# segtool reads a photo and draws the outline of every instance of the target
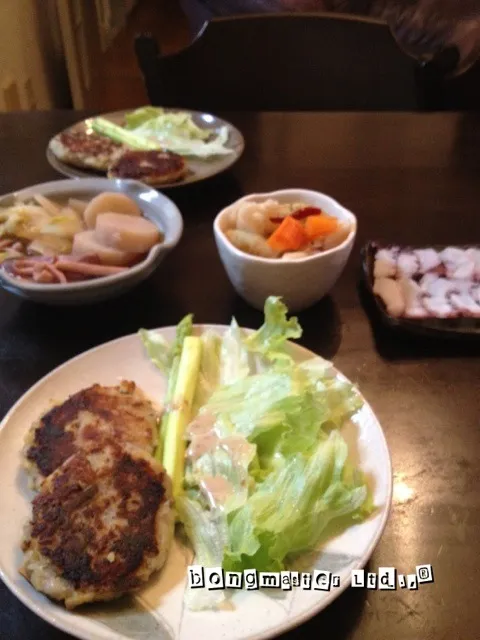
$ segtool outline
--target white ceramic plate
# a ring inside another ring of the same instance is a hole
[[[186,569],[193,559],[179,541],[175,542],[163,571],[136,597],[121,602],[91,606],[75,613],[69,612],[33,589],[18,573],[22,557],[19,545],[24,523],[29,518],[31,494],[27,488],[27,481],[21,466],[21,451],[24,437],[31,423],[55,401],[62,401],[69,395],[96,382],[107,385],[117,384],[121,378],[134,380],[153,400],[161,401],[166,387],[164,378],[145,355],[142,343],[137,335],[131,335],[105,344],[76,357],[55,370],[36,384],[20,399],[3,420],[0,432],[0,485],[2,489],[2,508],[0,512],[0,575],[12,592],[31,610],[55,626],[83,640],[137,640],[151,638],[175,640],[205,639],[212,640],[247,640],[272,638],[318,613],[337,597],[350,583],[350,570],[363,567],[367,562],[385,527],[391,503],[392,475],[390,456],[382,429],[370,407],[366,405],[344,432],[352,453],[372,482],[377,513],[364,523],[356,525],[328,542],[316,559],[314,568],[329,570],[341,577],[340,587],[327,592],[295,589],[278,594],[256,591],[239,591],[234,595],[234,611],[191,612],[183,608]],[[315,355],[297,345],[291,345],[293,356],[299,361]],[[174,338],[175,327],[159,329],[168,341]],[[221,334],[226,327],[208,326]],[[196,333],[206,329],[208,325],[198,325]]]
[[[234,151],[227,155],[214,156],[206,159],[198,158],[186,158],[187,172],[185,177],[178,181],[162,185],[160,190],[176,187],[204,180],[228,169],[238,160],[243,153],[245,144],[244,139],[240,131],[230,123],[214,115],[184,109],[181,113],[190,113],[196,125],[217,135],[224,126],[228,127],[229,136],[226,146]],[[48,161],[53,168],[62,174],[71,178],[100,177],[106,174],[87,168],[82,168],[71,165],[59,160],[47,145],[46,155]],[[90,124],[91,118],[78,122],[63,131],[81,131],[94,134]],[[104,118],[121,125],[125,115],[128,111],[124,110],[100,115]],[[166,109],[166,111],[179,111],[174,109]]]

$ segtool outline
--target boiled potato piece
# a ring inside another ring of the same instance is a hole
[[[242,251],[256,256],[268,258],[273,258],[277,256],[277,253],[269,246],[264,238],[257,234],[241,230],[236,229],[234,230],[226,230],[226,235],[235,247]]]
[[[85,209],[83,213],[85,224],[90,229],[95,228],[97,216],[103,213],[110,212],[132,216],[141,216],[142,212],[134,200],[121,193],[111,192],[104,192],[94,197]]]
[[[76,234],[73,240],[72,255],[79,257],[89,255],[97,255],[102,264],[114,266],[123,266],[133,263],[137,257],[137,254],[123,251],[102,244],[97,238],[95,230],[88,230]]]
[[[102,213],[97,218],[95,232],[97,240],[104,245],[123,251],[139,253],[145,253],[153,246],[162,240],[162,236],[158,228],[150,221],[142,217],[132,216],[114,213]]]

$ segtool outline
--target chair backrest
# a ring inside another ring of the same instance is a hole
[[[151,104],[206,110],[342,110],[346,111],[385,110],[417,110],[425,105],[417,62],[400,49],[385,22],[351,16],[317,13],[303,14],[271,14],[214,19],[206,24],[197,37],[188,47],[173,55],[163,56],[153,35],[139,35],[134,46]]]

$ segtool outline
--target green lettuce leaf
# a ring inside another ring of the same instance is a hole
[[[300,338],[302,334],[302,329],[296,317],[287,318],[288,309],[278,296],[269,296],[265,302],[264,311],[265,318],[263,324],[260,328],[245,339],[245,345],[250,351],[259,355],[271,364],[278,363],[282,365],[288,365],[293,362],[291,357],[286,351],[287,341]]]
[[[125,119],[125,128],[129,130],[137,129],[143,125],[147,125],[153,131],[168,131],[181,133],[185,138],[192,139],[204,140],[208,138],[210,133],[207,129],[203,129],[197,126],[188,112],[167,112],[163,108],[150,106],[146,106],[126,114]]]
[[[289,370],[269,371],[248,376],[228,386],[219,387],[210,397],[203,409],[216,417],[218,425],[245,436],[257,444],[259,459],[271,458],[275,453],[292,454],[298,452],[308,455],[320,437],[326,437],[328,429],[340,427],[361,408],[361,399],[352,385],[337,378],[322,375],[322,368],[292,365]]]
[[[253,364],[251,360],[249,352],[245,345],[245,337],[243,332],[234,317],[231,322],[230,326],[223,336],[221,348],[221,363],[220,382],[221,386],[229,385],[247,377],[253,370]]]
[[[200,495],[194,492],[189,492],[179,497],[176,502],[176,508],[186,534],[195,552],[195,564],[199,565],[204,568],[213,568],[222,566],[224,551],[228,542],[228,527],[225,513],[220,509],[210,509],[206,508]],[[185,591],[185,603],[189,609],[198,611],[208,609],[213,609],[221,605],[225,600],[225,592],[221,590],[193,589],[187,587]]]
[[[208,400],[220,383],[220,358],[221,338],[213,332],[207,331],[201,336],[202,346],[200,368],[197,385],[192,408],[192,416],[194,417],[202,407]]]
[[[235,319],[233,319],[227,331],[221,337],[213,331],[207,331],[201,336],[202,342],[202,354],[199,379],[194,402],[193,416],[197,413],[208,401],[217,388],[227,386],[248,376],[251,370],[250,355],[244,344],[244,336]]]
[[[284,569],[287,558],[299,553],[315,549],[328,525],[335,519],[348,516],[351,524],[365,516],[368,489],[361,475],[352,471],[347,461],[347,444],[338,431],[332,431],[327,439],[320,441],[314,453],[308,458],[298,454],[290,458],[285,458],[283,466],[269,475],[256,489],[243,508],[236,512],[229,523],[228,538],[228,547],[225,553],[223,567],[228,570],[239,571],[249,568],[255,568],[260,571],[276,571]]]
[[[262,374],[256,374],[240,380],[229,386],[217,389],[203,409],[216,416],[224,426],[229,425],[234,432],[247,436],[255,434],[276,426],[281,417],[275,410],[276,403],[289,396],[292,391],[292,379],[288,374],[269,372]]]
[[[228,141],[229,135],[228,126],[222,126],[216,135],[212,130],[199,127],[194,121],[190,113],[182,112],[172,112],[154,107],[143,107],[126,115],[125,120],[126,124],[125,129],[142,138],[157,142],[164,148],[182,155],[206,158],[216,155],[226,155],[232,153],[232,149],[225,146]]]
[[[177,325],[175,338],[173,342],[169,343],[163,336],[155,331],[151,331],[143,329],[139,329],[139,335],[145,348],[149,358],[164,374],[169,375],[171,371],[181,354],[184,338],[192,334],[193,324],[193,314],[188,314]]]

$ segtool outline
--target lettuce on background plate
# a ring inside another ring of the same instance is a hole
[[[197,126],[189,113],[166,111],[161,108],[146,106],[138,109],[125,115],[126,129],[141,138],[154,140],[160,143],[164,148],[181,155],[205,158],[216,155],[226,155],[232,153],[232,149],[225,146],[228,141],[229,134],[227,126],[222,127],[216,135],[214,131]]]

